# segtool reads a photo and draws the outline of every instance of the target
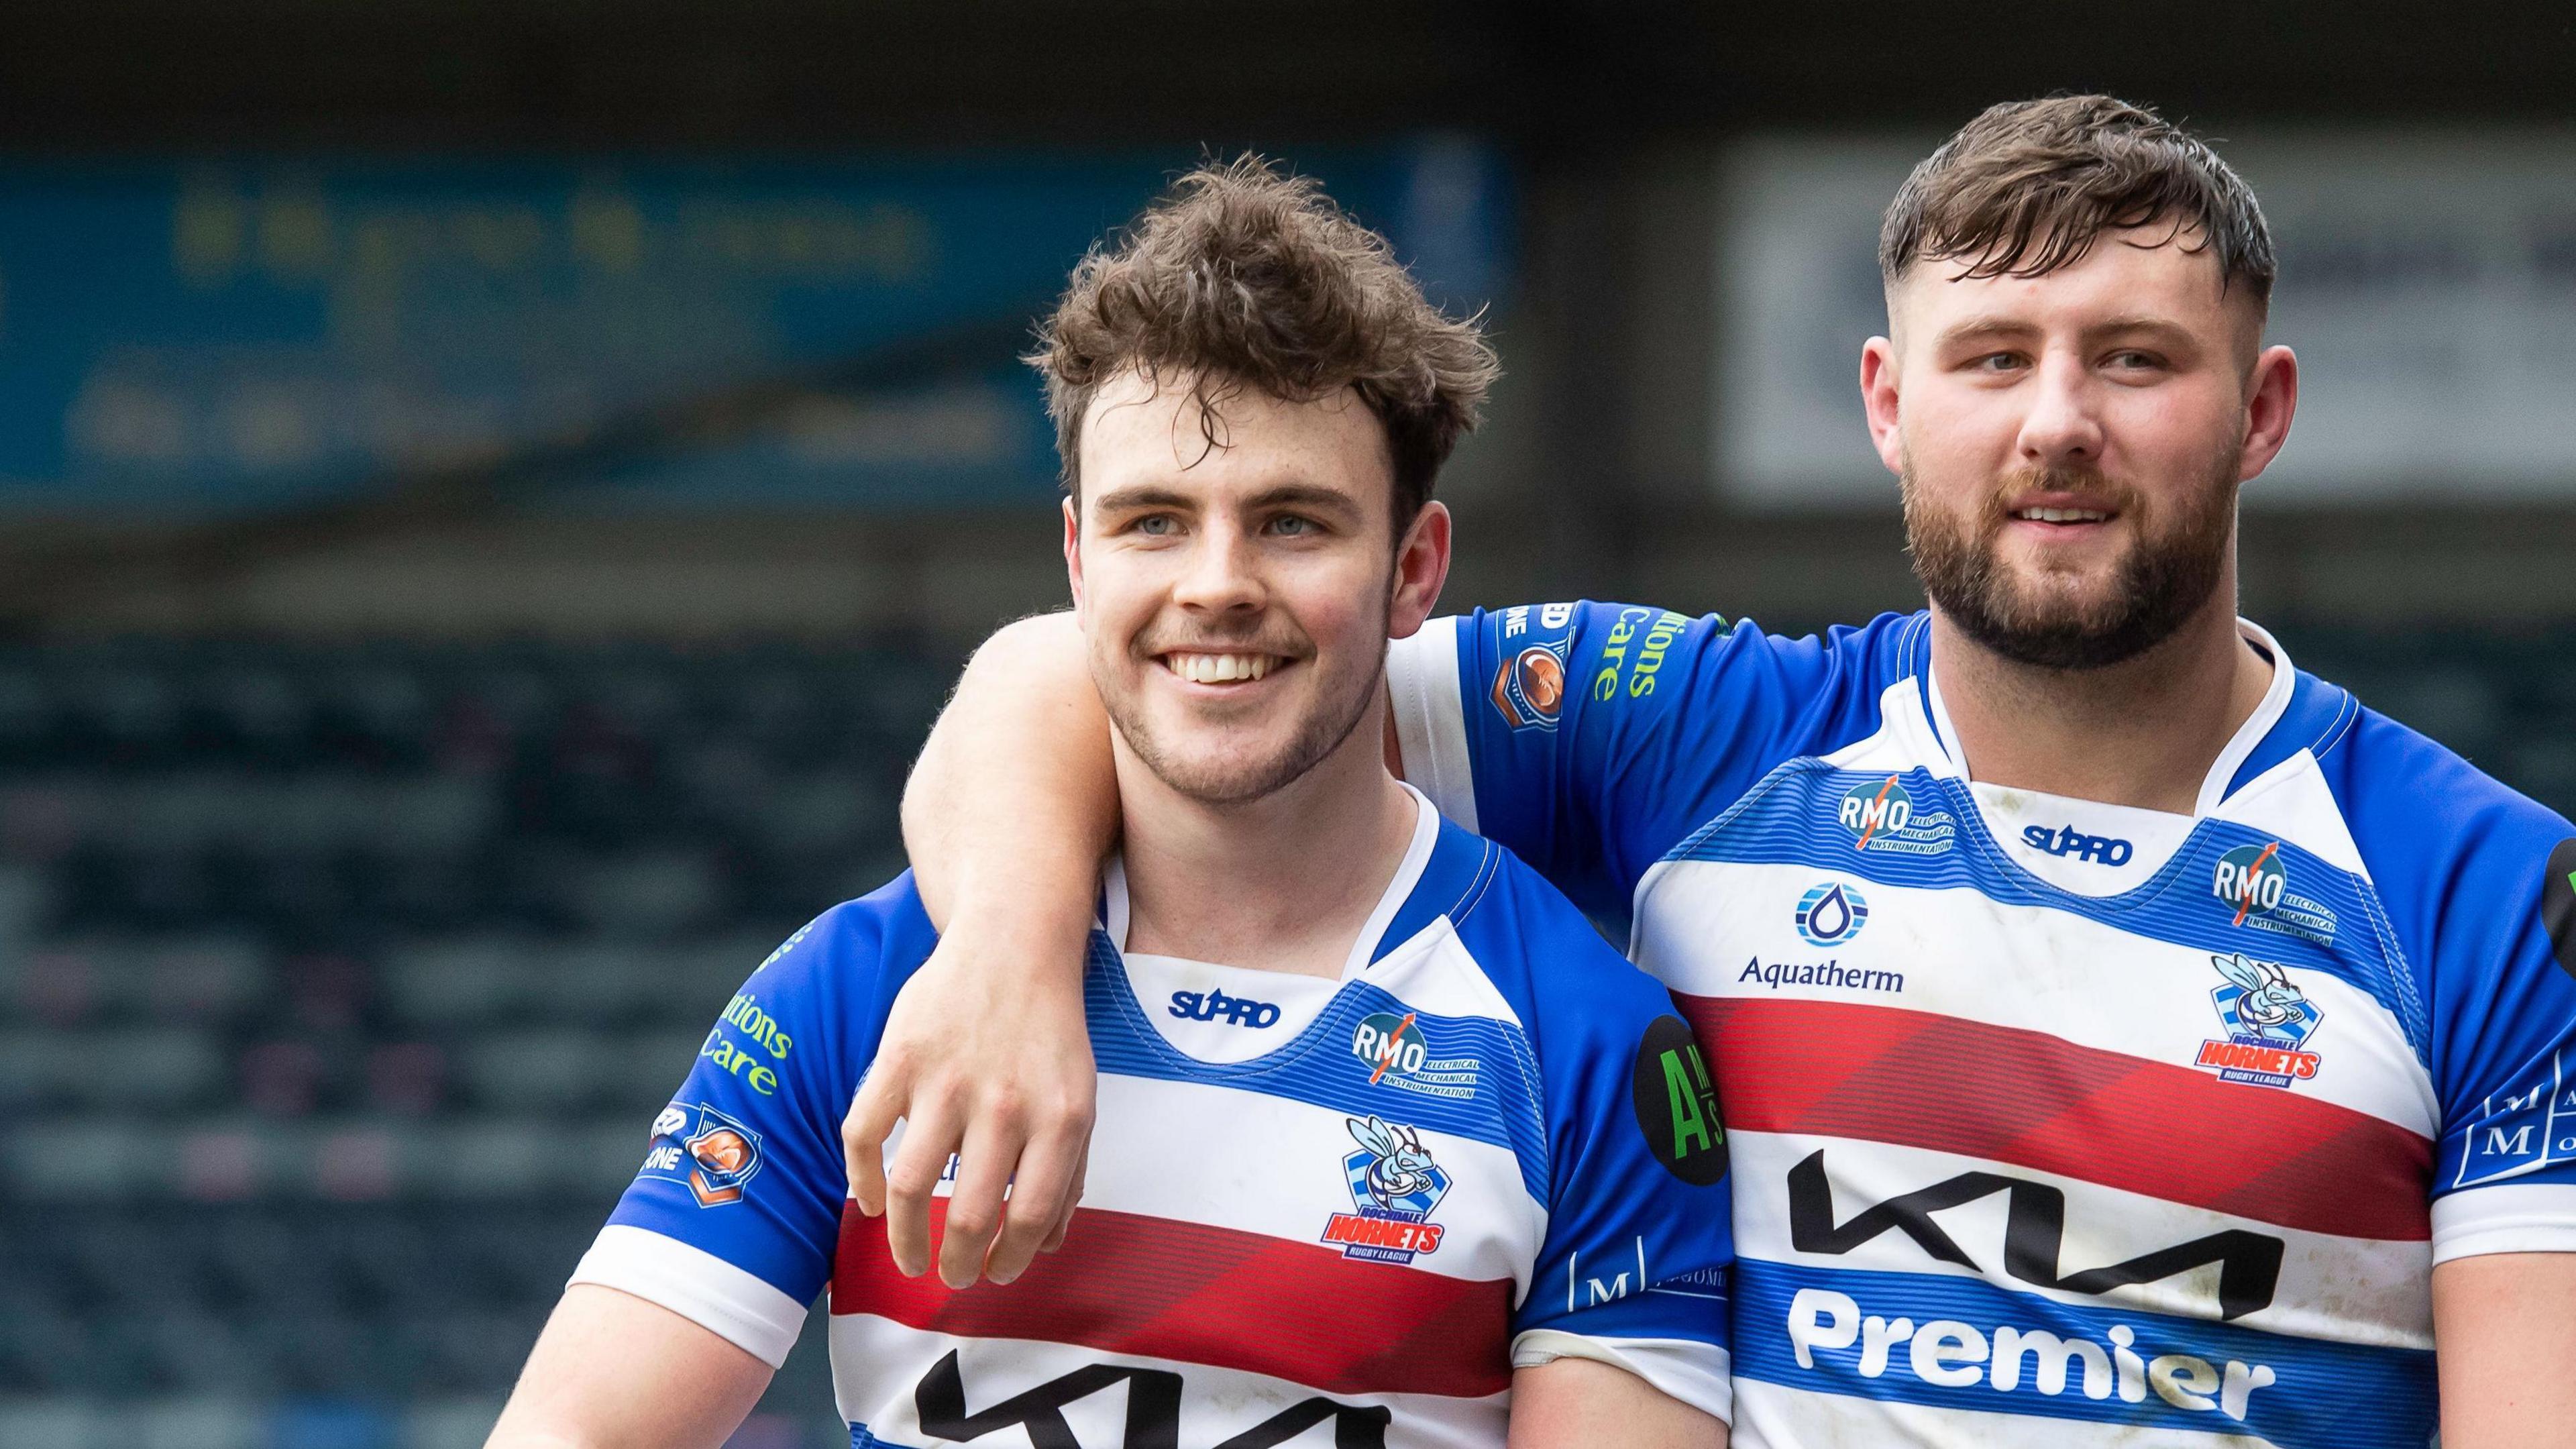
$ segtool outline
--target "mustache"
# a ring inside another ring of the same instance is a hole
[[[1170,652],[1266,654],[1291,659],[1303,659],[1313,652],[1311,641],[1299,633],[1285,633],[1272,627],[1235,633],[1211,632],[1150,631],[1137,637],[1131,649],[1137,658],[1149,659]]]
[[[2047,466],[2020,469],[1999,478],[1981,510],[1989,526],[1998,526],[2009,518],[2014,499],[2035,493],[2071,494],[2081,505],[2130,516],[2144,511],[2142,496],[2137,488],[2092,467]]]

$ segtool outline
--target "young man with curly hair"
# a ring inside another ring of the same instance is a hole
[[[1032,360],[1045,377],[1065,474],[1064,548],[1092,708],[1112,752],[1123,848],[1091,882],[1083,997],[1100,1104],[1086,1187],[1050,1229],[1062,1246],[1012,1282],[952,1286],[915,1277],[935,1237],[988,1240],[1008,1164],[925,1103],[892,1146],[897,1184],[923,1211],[889,1221],[846,1202],[839,1122],[937,932],[911,877],[823,914],[750,977],[660,1121],[642,1171],[577,1272],[494,1436],[495,1446],[717,1445],[750,1408],[828,1281],[836,1390],[855,1445],[1260,1446],[1718,1449],[1728,1408],[1726,1152],[1703,1063],[1665,991],[1602,943],[1579,912],[1506,852],[1443,820],[1383,763],[1386,648],[1428,618],[1448,566],[1449,518],[1428,492],[1495,370],[1476,328],[1432,310],[1383,244],[1306,183],[1249,162],[1190,175],[1119,244],[1084,260]]]

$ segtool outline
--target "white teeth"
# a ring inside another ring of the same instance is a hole
[[[2016,512],[2015,517],[2026,520],[2056,523],[2107,521],[2109,516],[2106,512],[2084,509],[2046,508],[2026,508]]]
[[[1275,664],[1272,656],[1257,654],[1174,653],[1165,656],[1166,667],[1183,679],[1197,683],[1223,683],[1261,680]]]

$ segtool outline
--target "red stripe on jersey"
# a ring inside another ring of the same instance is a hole
[[[2364,1113],[2285,1090],[2231,1084],[2192,1068],[2077,1045],[2044,1033],[1864,1003],[1678,996],[1718,1074],[1720,1108],[1729,1129],[1878,1141],[2007,1163],[2280,1226],[2375,1240],[2428,1241],[2432,1143],[2411,1131]]]
[[[1105,1210],[1077,1209],[1063,1244],[1010,1285],[949,1290],[933,1275],[908,1280],[893,1268],[881,1218],[868,1218],[845,1206],[831,1292],[833,1314],[870,1313],[919,1329],[962,1336],[1030,1339],[1268,1375],[1330,1394],[1397,1392],[1481,1398],[1509,1387],[1509,1280],[1468,1281],[1388,1263],[1349,1259],[1337,1249],[1203,1224]],[[944,1225],[945,1198],[932,1204],[933,1243]]]

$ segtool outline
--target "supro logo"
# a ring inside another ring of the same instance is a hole
[[[2280,905],[2288,885],[2288,872],[2279,858],[2279,841],[2258,846],[2242,845],[2225,852],[2214,866],[2213,894],[2234,912],[2234,923],[2243,924],[2250,913],[2268,913]]]
[[[2086,862],[2115,867],[2126,865],[2134,856],[2133,843],[2127,840],[2086,834],[2078,831],[2070,824],[2054,832],[2043,826],[2026,826],[2022,833],[2023,841],[2031,847],[2060,858],[2073,856]]]
[[[1180,1019],[1212,1022],[1222,1020],[1234,1025],[1258,1029],[1268,1028],[1280,1020],[1281,1008],[1277,1005],[1229,995],[1220,989],[1212,989],[1206,993],[1174,990],[1168,1010],[1170,1015]]]
[[[1841,825],[1857,837],[1857,848],[1866,849],[1875,837],[1902,833],[1912,820],[1914,807],[1911,795],[1898,781],[1898,776],[1891,774],[1882,781],[1855,786],[1842,797],[1837,810],[1837,817]]]

